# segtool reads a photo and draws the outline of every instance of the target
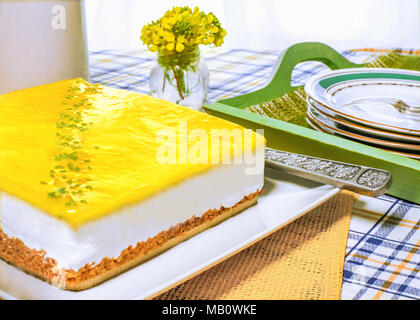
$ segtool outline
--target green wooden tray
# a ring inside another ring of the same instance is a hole
[[[363,67],[363,64],[355,64],[349,61],[336,51],[325,44],[308,42],[293,45],[280,56],[277,62],[275,72],[270,82],[262,89],[236,97],[223,100],[204,106],[205,110],[209,113],[252,129],[264,129],[264,133],[267,140],[267,147],[298,153],[384,169],[390,171],[393,176],[393,182],[388,194],[420,204],[420,161],[415,160],[392,154],[382,150],[335,136],[323,133],[279,120],[259,115],[245,110],[247,107],[280,97],[297,89],[299,87],[291,87],[291,81],[292,71],[298,63],[306,61],[320,61],[332,69]]]

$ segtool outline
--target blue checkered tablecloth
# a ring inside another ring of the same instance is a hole
[[[420,206],[388,196],[376,198],[361,196],[354,205],[347,245],[341,299],[420,299]],[[208,103],[253,91],[264,86],[271,73],[280,52],[268,52],[235,49],[226,51],[214,50],[202,51],[210,70],[210,83]],[[91,82],[100,83],[118,88],[132,90],[149,94],[148,74],[155,64],[155,56],[146,50],[126,51],[107,51],[92,52],[90,56],[90,70]],[[296,67],[292,76],[292,85],[302,85],[311,76],[325,69],[325,65],[315,62],[305,62]],[[358,51],[345,51],[344,56],[357,63],[367,62],[381,53]]]

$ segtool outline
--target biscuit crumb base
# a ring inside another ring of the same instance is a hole
[[[0,257],[7,262],[16,266],[24,271],[65,290],[78,291],[87,289],[99,284],[131,268],[148,260],[179,243],[213,226],[251,206],[257,202],[258,194],[262,193],[262,189],[244,198],[232,207],[209,210],[199,217],[195,216],[168,229],[145,241],[139,242],[135,247],[131,246],[123,250],[118,258],[103,258],[101,262],[97,264],[87,264],[77,271],[57,268],[57,263],[54,259],[47,257],[45,250],[37,250],[28,248],[20,239],[14,238],[10,238],[0,229]]]

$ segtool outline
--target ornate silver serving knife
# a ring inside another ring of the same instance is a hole
[[[314,181],[353,191],[357,193],[375,197],[386,193],[392,182],[391,173],[387,171],[368,167],[319,158],[297,154],[266,148],[265,155],[265,165],[272,168],[279,169],[291,174]]]

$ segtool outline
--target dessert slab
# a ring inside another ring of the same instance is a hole
[[[178,245],[149,261],[99,285],[90,289],[78,292],[60,290],[45,282],[25,273],[0,259],[0,297],[4,299],[144,299],[151,298],[188,279],[212,266],[217,264],[291,222],[327,200],[339,192],[338,188],[320,184],[286,174],[276,170],[266,169],[264,194],[259,197],[258,204]]]

